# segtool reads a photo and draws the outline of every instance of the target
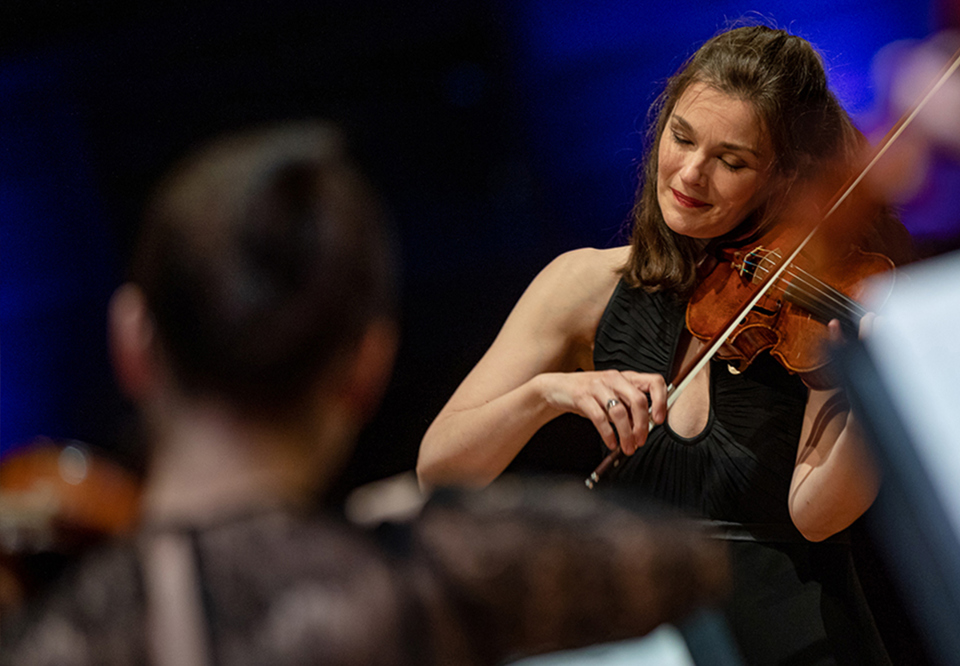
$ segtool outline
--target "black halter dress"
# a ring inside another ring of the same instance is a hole
[[[719,538],[729,539],[735,588],[724,610],[747,664],[889,664],[854,570],[845,533],[818,544],[806,541],[793,525],[788,512],[788,494],[796,456],[807,392],[802,382],[764,353],[742,373],[731,372],[725,362],[711,360],[709,421],[702,432],[691,438],[680,437],[666,425],[653,428],[645,445],[614,472],[610,480],[640,495],[672,506],[711,524]],[[669,375],[684,326],[686,302],[668,293],[651,294],[619,283],[601,319],[595,339],[594,362],[596,370],[615,369]]]

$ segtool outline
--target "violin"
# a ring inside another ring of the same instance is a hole
[[[802,254],[764,294],[728,336],[716,355],[718,359],[728,361],[736,371],[744,371],[761,352],[767,351],[789,371],[798,374],[809,388],[822,390],[833,387],[836,382],[829,369],[828,322],[836,318],[847,336],[857,336],[860,321],[868,310],[860,303],[866,279],[894,269],[894,261],[881,253],[864,251],[854,244],[827,260],[813,261]],[[695,337],[706,342],[716,337],[757,287],[784,259],[785,252],[782,235],[772,235],[749,247],[729,248],[721,251],[713,269],[701,279],[689,301],[686,313],[686,328]]]

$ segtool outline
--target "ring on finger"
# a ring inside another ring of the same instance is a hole
[[[612,408],[619,404],[619,400],[615,398],[612,398],[606,402],[606,411],[609,413]]]

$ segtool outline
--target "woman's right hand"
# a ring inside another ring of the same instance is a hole
[[[609,449],[614,450],[619,446],[625,455],[631,455],[644,444],[651,426],[664,422],[666,414],[666,384],[662,375],[641,373],[630,371],[607,370],[603,371],[546,373],[539,376],[540,390],[544,400],[550,408],[561,413],[574,413],[590,420]]]
[[[662,377],[629,372],[592,371],[593,341],[599,321],[619,279],[619,268],[627,261],[629,247],[606,250],[581,249],[561,255],[540,272],[518,301],[494,342],[451,397],[423,436],[417,464],[418,479],[424,488],[446,485],[484,486],[497,478],[542,425],[562,414],[572,412],[592,420],[607,446],[615,449],[619,435],[625,453],[632,453],[645,441],[650,415],[659,423],[665,416],[665,389]]]

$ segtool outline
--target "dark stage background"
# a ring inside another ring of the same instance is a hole
[[[280,0],[273,2],[202,0],[186,3],[71,2],[5,2],[0,24],[0,238],[2,242],[2,389],[0,456],[39,435],[83,440],[135,463],[139,453],[130,435],[128,411],[113,386],[105,351],[104,308],[119,281],[144,194],[160,172],[187,149],[222,131],[279,119],[322,115],[342,123],[352,138],[356,155],[388,201],[397,223],[405,270],[403,344],[393,382],[341,483],[342,489],[413,468],[419,439],[442,404],[488,345],[525,285],[556,254],[582,245],[607,247],[619,243],[635,185],[635,164],[642,154],[646,111],[663,81],[695,47],[734,18],[762,16],[811,39],[826,55],[834,88],[867,130],[886,121],[870,66],[879,50],[895,40],[924,37],[943,25],[947,11],[902,0],[873,3],[868,13],[851,0],[776,2],[623,3],[469,0],[456,3]],[[551,425],[524,453],[516,465],[579,473],[596,463],[597,439],[573,416]],[[957,235],[956,218],[924,211],[904,218],[917,238],[935,251]],[[941,187],[949,196],[936,199],[944,210],[957,210],[957,188]]]
[[[4,3],[0,13],[0,320],[2,347],[0,458],[37,436],[82,440],[135,467],[141,461],[129,409],[114,388],[106,353],[104,315],[110,293],[119,283],[144,194],[157,175],[186,150],[222,131],[280,119],[320,116],[338,121],[350,133],[356,156],[392,208],[403,258],[403,344],[385,400],[334,491],[335,498],[362,483],[413,469],[420,438],[445,401],[492,340],[523,288],[552,257],[570,248],[619,244],[635,186],[635,166],[642,153],[646,111],[663,81],[694,48],[735,18],[758,15],[811,39],[827,57],[833,87],[866,131],[886,130],[885,86],[875,77],[884,47],[899,40],[923,38],[955,23],[956,9],[906,0],[877,0],[866,10],[855,0],[653,2],[460,0],[454,3],[327,0],[149,2],[24,0]],[[960,246],[960,166],[943,156],[916,197],[904,204],[903,218],[925,256]],[[583,474],[595,467],[600,443],[585,422],[570,416],[548,425],[516,460],[515,469]],[[910,627],[895,637],[894,652],[910,653]],[[896,598],[880,596],[878,606],[896,607]],[[883,621],[901,626],[905,620],[891,612]]]

